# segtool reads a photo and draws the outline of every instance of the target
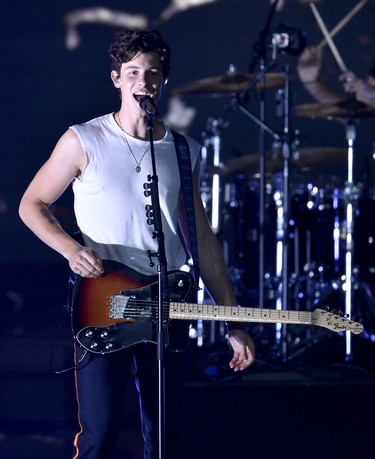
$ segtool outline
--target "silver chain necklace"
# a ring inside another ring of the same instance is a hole
[[[121,129],[125,140],[129,150],[136,164],[135,172],[140,173],[141,171],[141,163],[148,150],[150,149],[150,146],[145,150],[142,156],[138,162],[131,148],[127,139],[126,133],[122,126],[118,112],[117,114],[118,124]]]

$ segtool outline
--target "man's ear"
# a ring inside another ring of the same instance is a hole
[[[115,70],[111,71],[111,78],[115,87],[118,88],[119,88],[121,83],[120,76]]]

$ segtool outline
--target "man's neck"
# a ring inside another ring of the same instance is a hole
[[[149,137],[147,116],[141,116],[135,119],[133,116],[129,116],[125,113],[120,111],[115,115],[116,121],[120,124],[127,134],[131,135],[131,136],[141,140],[147,140]],[[153,122],[153,134],[154,140],[161,140],[165,135],[166,129],[163,123],[154,117]]]

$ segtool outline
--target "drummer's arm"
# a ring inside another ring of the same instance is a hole
[[[324,83],[321,79],[316,79],[318,80],[314,80],[307,82],[302,82],[306,90],[318,103],[325,104],[335,104],[342,100],[345,97],[335,92]]]
[[[321,49],[317,47],[307,47],[298,59],[297,72],[300,80],[307,92],[318,102],[324,104],[335,104],[345,97],[334,91],[325,84],[321,77],[322,53]]]

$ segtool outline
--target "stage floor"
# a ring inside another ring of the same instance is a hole
[[[193,348],[187,374],[185,423],[186,445],[186,459],[214,459],[229,458],[244,459],[345,458],[375,457],[375,372],[373,368],[375,360],[373,345],[367,341],[352,344],[359,356],[351,362],[340,361],[343,351],[343,337],[327,335],[314,344],[304,348],[292,359],[285,362],[268,353],[260,345],[258,360],[248,371],[234,374],[227,366],[230,354],[225,344],[214,344],[201,349]],[[45,343],[51,343],[52,337],[40,333],[3,338],[0,354],[1,361],[0,446],[0,457],[8,459],[64,459],[70,457],[72,440],[75,430],[75,407],[72,371],[57,376],[49,369],[51,348]],[[128,389],[132,402],[127,408],[120,436],[112,459],[142,459],[142,443],[139,432],[139,420],[135,389],[131,384]],[[54,349],[53,364],[60,369],[69,364],[71,341],[67,337]]]

